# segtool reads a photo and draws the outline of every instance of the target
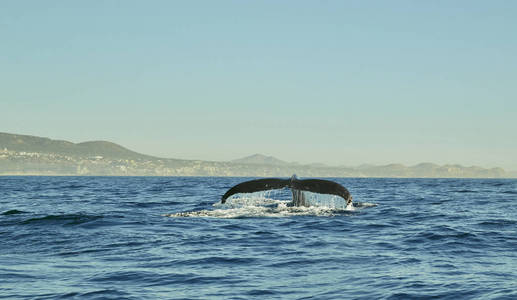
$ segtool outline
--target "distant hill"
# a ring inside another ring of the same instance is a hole
[[[400,164],[392,164],[379,166],[364,164],[358,167],[332,166],[317,163],[309,164],[303,164],[286,162],[271,156],[257,154],[227,162],[220,162],[196,160],[187,160],[155,157],[138,153],[111,142],[105,141],[94,141],[79,143],[32,136],[4,133],[0,133],[0,175],[100,175],[135,176],[242,176],[253,177],[290,176],[295,173],[301,177],[375,177],[470,178],[491,178],[516,177],[517,173],[508,173],[500,168],[492,168],[488,169],[474,166],[466,167],[459,165],[439,165],[431,163],[423,163],[413,166],[407,166]]]
[[[233,163],[244,164],[270,165],[281,166],[289,165],[290,163],[283,161],[272,156],[267,156],[260,154],[256,154],[242,158],[230,161]]]
[[[24,152],[33,152],[65,155],[79,157],[88,157],[101,156],[105,158],[120,159],[148,159],[153,157],[134,152],[114,143],[105,141],[91,141],[76,144],[68,141],[58,140],[27,135],[23,135],[4,133],[0,133],[0,150],[6,149],[11,151]]]
[[[367,177],[400,177],[423,178],[449,178],[453,177],[458,178],[500,178],[510,176],[501,168],[492,168],[488,169],[474,166],[466,167],[459,165],[439,165],[431,163],[422,163],[414,166],[407,166],[400,164],[393,164],[382,166],[364,166],[356,170]]]

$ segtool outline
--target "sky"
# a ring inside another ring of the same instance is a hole
[[[0,0],[0,131],[81,142],[91,140],[109,140],[138,152],[162,157],[224,161],[260,153],[287,161],[349,166],[396,163],[411,165],[423,162],[517,169],[517,1],[16,1]]]

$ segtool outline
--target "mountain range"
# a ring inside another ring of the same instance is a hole
[[[106,141],[92,141],[79,143],[34,136],[5,133],[0,133],[0,175],[111,175],[176,176],[249,176],[256,177],[279,176],[289,176],[294,173],[303,177],[453,177],[486,178],[517,177],[516,174],[506,172],[500,168],[465,167],[460,165],[439,165],[431,163],[423,163],[413,166],[407,166],[400,164],[392,164],[380,166],[370,165],[362,165],[358,167],[338,167],[315,163],[311,164],[303,164],[283,161],[274,157],[257,154],[226,162],[220,162],[197,160],[187,160],[156,157],[135,152],[114,143]]]
[[[35,152],[39,153],[89,157],[94,156],[102,156],[108,158],[124,159],[153,158],[153,157],[137,153],[112,142],[102,141],[91,141],[79,143],[74,143],[62,140],[53,140],[49,138],[5,133],[0,133],[0,150],[5,149],[20,152]]]

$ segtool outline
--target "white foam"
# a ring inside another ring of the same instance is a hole
[[[164,216],[173,217],[196,217],[219,218],[244,218],[267,217],[280,217],[303,216],[317,216],[330,217],[340,215],[348,214],[364,207],[375,206],[375,204],[367,203],[364,206],[357,202],[355,206],[351,204],[345,207],[334,207],[330,206],[331,202],[327,202],[326,205],[303,207],[293,207],[286,205],[291,201],[281,200],[277,200],[264,197],[242,197],[240,198],[231,198],[224,204],[219,203],[212,204],[215,209],[211,210],[206,209],[204,210],[167,214]]]

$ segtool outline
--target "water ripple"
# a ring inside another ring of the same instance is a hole
[[[350,190],[357,204],[352,211],[332,206],[332,201],[319,201],[323,206],[296,208],[287,206],[289,193],[273,193],[237,200],[226,205],[217,204],[227,188],[245,179],[240,178],[162,177],[3,177],[0,184],[3,194],[0,206],[0,298],[17,299],[370,299],[514,299],[517,255],[517,209],[512,204],[515,200],[517,180],[457,179],[333,178]]]

